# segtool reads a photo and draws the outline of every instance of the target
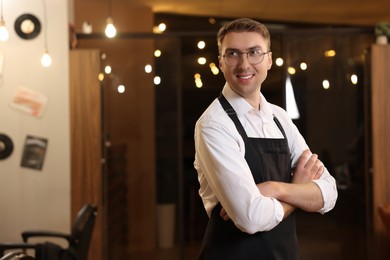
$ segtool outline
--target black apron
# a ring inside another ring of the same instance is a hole
[[[274,259],[289,260],[299,259],[294,213],[291,214],[280,223],[276,227],[269,231],[250,234],[240,231],[231,220],[225,222],[220,216],[221,204],[219,203],[212,211],[211,216],[204,237],[199,259],[204,260],[238,260],[261,259],[270,260]],[[284,137],[283,139],[252,138],[248,137],[234,110],[223,95],[220,95],[219,101],[226,112],[233,121],[237,129],[243,138],[245,145],[245,158],[251,170],[254,180],[256,184],[267,181],[290,182],[291,178],[291,158],[287,140],[285,133],[279,121],[274,116],[274,120]]]

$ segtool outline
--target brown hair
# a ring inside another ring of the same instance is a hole
[[[261,34],[267,42],[267,47],[269,51],[270,49],[270,35],[268,30],[266,26],[263,24],[257,21],[247,18],[239,18],[223,25],[220,29],[218,33],[217,38],[219,52],[221,52],[221,48],[222,42],[223,41],[226,34],[230,32],[257,32]]]

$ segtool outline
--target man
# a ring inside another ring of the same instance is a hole
[[[261,93],[261,86],[272,64],[272,54],[270,50],[270,36],[266,26],[256,21],[245,18],[241,18],[224,25],[218,32],[219,66],[225,77],[226,83],[219,98],[213,101],[196,123],[195,130],[195,146],[196,152],[194,165],[197,171],[200,185],[199,193],[210,219],[205,234],[199,259],[268,259],[299,259],[294,216],[293,212],[296,207],[309,212],[319,212],[323,214],[333,208],[337,199],[337,191],[335,181],[315,154],[311,153],[304,139],[285,111],[281,108],[268,102]]]

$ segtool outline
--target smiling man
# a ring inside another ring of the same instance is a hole
[[[219,66],[227,81],[220,96],[214,100],[198,120],[195,127],[195,146],[196,152],[194,166],[198,173],[200,188],[199,192],[209,218],[209,222],[204,237],[199,259],[235,259],[239,260],[252,259],[299,259],[295,225],[294,210],[298,208],[310,212],[326,213],[334,207],[337,199],[337,191],[335,181],[316,154],[311,153],[308,146],[296,127],[283,109],[268,102],[261,93],[261,87],[272,65],[272,53],[270,49],[270,34],[263,24],[248,18],[240,18],[224,25],[218,32]]]

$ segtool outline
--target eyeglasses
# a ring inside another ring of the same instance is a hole
[[[263,61],[265,54],[270,53],[270,51],[264,52],[262,50],[258,49],[255,49],[244,52],[240,52],[236,50],[228,50],[223,56],[224,59],[227,64],[232,66],[237,65],[242,61],[242,55],[246,54],[249,63],[252,65],[260,64]]]

